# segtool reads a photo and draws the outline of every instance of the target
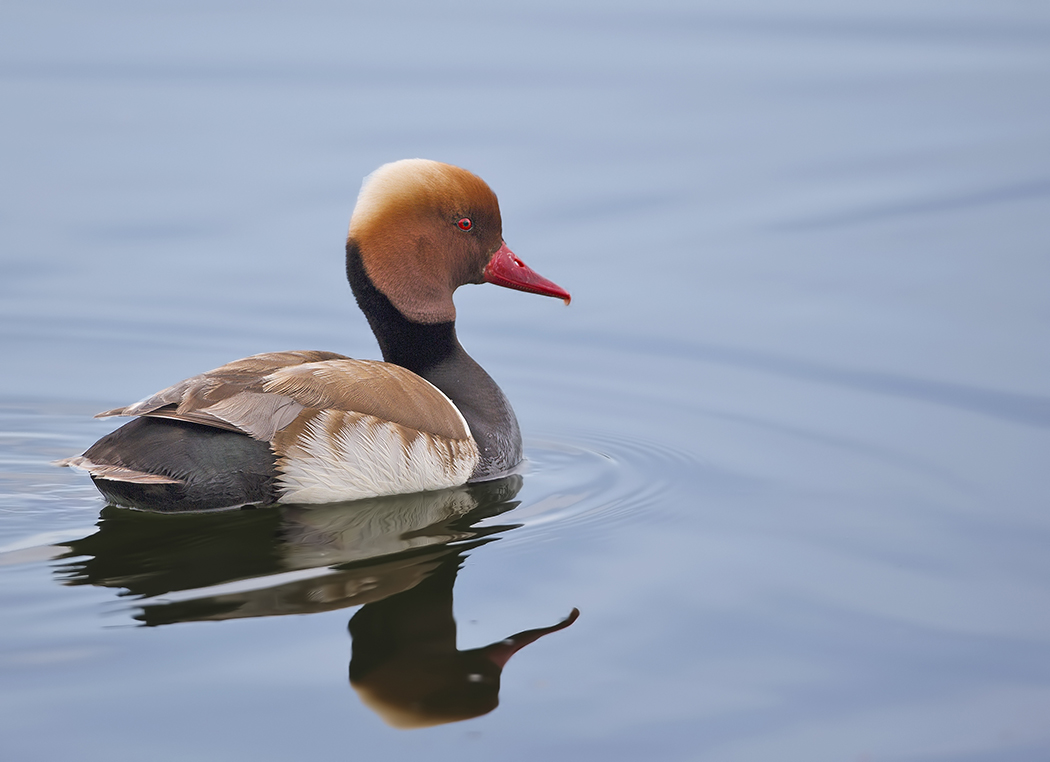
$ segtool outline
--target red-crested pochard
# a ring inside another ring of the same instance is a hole
[[[116,504],[159,510],[206,509],[272,502],[321,503],[445,488],[500,477],[522,461],[522,442],[516,417],[507,399],[491,377],[464,351],[456,336],[453,292],[462,284],[487,282],[570,301],[567,291],[529,269],[503,242],[498,199],[483,180],[462,168],[417,158],[383,165],[365,179],[352,215],[346,247],[346,269],[351,288],[378,341],[385,362],[353,359],[325,351],[276,352],[251,356],[185,380],[135,404],[97,415],[137,417],[97,442],[82,455],[58,463],[85,469],[104,496]]]

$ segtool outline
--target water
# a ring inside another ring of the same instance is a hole
[[[1050,583],[1048,493],[1050,226],[1050,14],[1040,3],[756,3],[389,4],[356,8],[343,3],[255,4],[7,3],[0,28],[2,199],[0,306],[0,607],[0,751],[7,760],[343,758],[769,760],[1044,760],[1050,752]],[[470,491],[352,506],[161,517],[106,508],[85,478],[48,462],[79,452],[114,425],[91,414],[136,400],[183,377],[255,352],[300,348],[376,357],[377,349],[342,280],[342,240],[360,178],[383,162],[415,155],[453,162],[479,172],[500,195],[508,243],[528,264],[573,292],[573,305],[494,288],[465,288],[457,296],[460,338],[515,403],[529,458],[521,478],[482,495]],[[579,620],[526,646],[503,667],[497,708],[478,717],[409,731],[391,728],[347,665],[376,663],[417,686],[454,664],[461,685],[492,686],[475,650],[560,621],[576,606]],[[381,659],[365,630],[398,633],[414,623],[441,638],[440,660]]]

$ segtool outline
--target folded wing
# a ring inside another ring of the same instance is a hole
[[[128,416],[172,419],[240,433],[269,444],[275,457],[282,502],[324,502],[449,487],[467,482],[481,457],[462,414],[443,393],[427,381],[400,366],[375,361],[357,360],[329,352],[304,351],[261,354],[239,360],[183,381],[133,405],[104,412],[97,417]],[[122,472],[112,467],[103,475],[106,464],[92,463],[100,478],[121,480]]]

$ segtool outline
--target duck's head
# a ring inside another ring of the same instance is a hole
[[[488,282],[515,289],[561,298],[568,304],[570,293],[531,270],[503,242],[501,217],[497,197],[481,178],[459,167],[423,159],[407,159],[383,165],[365,179],[350,222],[348,246],[356,246],[369,279],[407,319],[420,323],[439,323],[455,320],[452,293],[462,284]]]

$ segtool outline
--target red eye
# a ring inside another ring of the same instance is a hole
[[[472,229],[473,225],[472,221],[468,218],[465,217],[458,220],[457,225],[460,229],[464,231],[468,231]]]

